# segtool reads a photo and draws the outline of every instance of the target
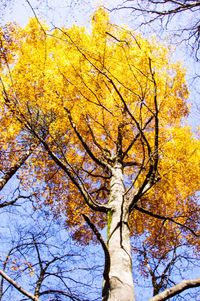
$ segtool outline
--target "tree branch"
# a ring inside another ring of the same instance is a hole
[[[200,278],[195,278],[197,279],[189,280],[184,280],[178,284],[172,287],[167,289],[159,294],[155,296],[148,300],[151,301],[163,301],[167,300],[172,297],[175,296],[180,293],[187,289],[198,287],[200,286]]]
[[[35,129],[28,129],[32,131],[36,137],[42,144],[46,150],[49,155],[52,159],[68,176],[72,182],[78,189],[85,200],[86,204],[92,209],[96,211],[107,212],[108,208],[106,205],[102,205],[95,202],[89,193],[86,189],[82,182],[78,181],[72,171],[68,168],[64,162],[58,158],[54,152],[52,152],[49,146],[42,137],[39,136],[34,130]]]
[[[160,16],[164,16],[173,14],[180,13],[183,11],[190,10],[196,7],[199,7],[200,5],[200,1],[193,1],[193,2],[189,4],[179,3],[181,2],[175,3],[171,0],[162,2],[158,1],[153,1],[149,0],[149,3],[157,5],[160,4],[178,4],[177,7],[165,10],[164,7],[162,11],[162,9],[158,9],[154,8],[155,9],[142,8],[142,6],[135,6],[131,5],[127,6],[121,6],[111,9],[111,11],[117,10],[130,9],[134,11],[138,11],[144,13],[148,13]],[[128,2],[135,2],[135,0],[132,0]],[[124,4],[127,2],[129,1],[125,1]]]
[[[35,297],[34,295],[27,291],[23,288],[15,281],[11,278],[2,270],[0,270],[0,275],[12,285],[21,293],[27,297],[34,301],[40,301],[39,298]]]
[[[176,224],[181,227],[182,227],[191,232],[194,236],[199,237],[200,237],[200,235],[198,234],[193,230],[187,226],[180,223],[176,221],[172,218],[163,216],[159,214],[154,213],[141,207],[136,204],[133,208],[143,213],[155,218],[162,220],[167,221],[167,220],[172,222]]]
[[[110,166],[105,162],[103,161],[98,159],[93,153],[88,145],[79,132],[74,122],[73,121],[70,111],[66,108],[63,108],[66,110],[68,117],[68,118],[73,129],[76,135],[84,148],[90,157],[95,163],[104,168],[108,168]]]
[[[62,295],[74,301],[85,301],[81,299],[76,296],[75,297],[72,293],[68,293],[62,290],[56,289],[49,289],[47,290],[46,290],[40,293],[40,296],[45,295],[55,294]]]
[[[5,174],[1,177],[0,182],[0,191],[2,190],[7,183],[12,177],[20,168],[22,166],[32,153],[32,151],[31,149],[29,150],[20,158],[18,160],[15,164],[14,166],[10,167],[8,171],[4,173]]]

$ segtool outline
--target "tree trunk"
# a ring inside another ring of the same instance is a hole
[[[102,300],[117,301],[135,301],[134,290],[132,272],[132,260],[131,255],[130,236],[130,232],[128,224],[128,217],[129,213],[127,204],[124,200],[124,189],[123,174],[122,167],[120,163],[116,163],[112,171],[111,186],[111,190],[109,204],[113,208],[108,214],[108,240],[107,244],[110,257],[110,267],[108,277],[109,281],[107,297]]]

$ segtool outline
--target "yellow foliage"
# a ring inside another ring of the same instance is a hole
[[[138,126],[144,132],[150,148],[154,149],[155,107],[155,97],[158,106],[159,126],[159,172],[161,179],[142,201],[149,210],[168,216],[174,216],[184,212],[186,217],[176,217],[179,222],[185,222],[192,202],[191,198],[200,187],[196,176],[200,174],[199,165],[199,141],[193,137],[189,127],[183,127],[181,121],[189,112],[187,104],[188,92],[185,80],[185,69],[178,63],[170,61],[170,51],[154,39],[146,40],[140,35],[110,23],[108,14],[102,9],[98,9],[92,19],[92,31],[88,32],[85,28],[76,26],[69,28],[56,29],[49,32],[45,24],[41,25],[33,18],[25,28],[11,27],[9,33],[12,38],[11,47],[7,42],[4,54],[9,59],[2,58],[1,69],[2,86],[1,113],[2,127],[6,128],[1,135],[7,140],[12,139],[26,138],[27,132],[46,141],[50,149],[71,168],[79,182],[83,181],[89,192],[105,204],[109,193],[107,171],[96,165],[87,153],[75,132],[75,127],[97,160],[108,158],[112,159],[116,154],[118,136],[120,127],[122,139],[122,152],[127,152],[123,160],[128,163],[135,162],[134,167],[124,167],[125,182],[130,184],[141,165],[144,165],[134,185],[138,188],[144,179],[150,163],[149,157],[143,155],[148,153],[148,147],[139,138],[133,147],[128,147],[138,134]],[[66,211],[68,225],[74,229],[78,238],[81,234],[76,232],[78,225],[86,237],[86,230],[78,217],[84,212],[91,212],[85,204],[77,189],[66,176],[43,151],[39,151],[32,156],[31,163],[27,165],[30,181],[35,177],[46,192],[40,198],[51,206],[59,208],[58,212]],[[131,221],[132,233],[142,234],[147,229],[155,235],[158,225],[153,218],[142,219],[141,214],[134,212]],[[104,226],[103,215],[97,215],[93,218],[100,228]],[[165,228],[171,231],[172,227],[170,223],[166,223]],[[170,241],[174,241],[178,238],[176,232]],[[25,185],[32,187],[28,180],[24,179]],[[105,177],[91,177],[92,173]]]

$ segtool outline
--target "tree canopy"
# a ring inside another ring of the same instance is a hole
[[[145,242],[155,257],[165,254],[172,248],[181,244],[188,244],[199,250],[199,212],[197,198],[199,187],[198,176],[200,172],[199,160],[200,154],[200,143],[184,120],[190,110],[187,104],[188,93],[184,69],[180,62],[175,62],[171,57],[170,49],[157,42],[155,38],[145,39],[139,34],[110,23],[108,14],[101,8],[94,13],[90,30],[76,25],[69,28],[50,28],[36,18],[31,19],[25,29],[11,23],[1,30],[1,88],[2,96],[0,100],[1,114],[1,128],[0,139],[3,143],[1,171],[9,176],[11,168],[15,172],[20,169],[18,176],[25,190],[34,192],[35,201],[51,208],[55,214],[65,214],[67,224],[74,238],[84,244],[99,239],[95,232],[107,226],[108,242],[115,230],[111,223],[113,212],[120,211],[118,223],[124,221],[123,210],[127,212],[130,231],[132,237],[143,235]],[[112,190],[119,178],[123,183],[123,187]],[[121,190],[123,197],[120,202],[115,203],[116,196]],[[95,225],[94,233],[87,225]],[[120,178],[118,172],[119,167],[122,172]],[[19,165],[19,157],[23,159]]]

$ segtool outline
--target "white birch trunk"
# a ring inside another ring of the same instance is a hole
[[[109,292],[107,300],[112,301],[135,301],[134,290],[132,272],[132,261],[131,254],[130,237],[130,233],[128,225],[128,207],[123,198],[124,192],[123,174],[122,167],[120,163],[116,163],[112,170],[111,187],[111,191],[109,204],[112,208],[112,212],[109,213],[108,220],[108,244],[107,244],[110,257],[109,284]]]

